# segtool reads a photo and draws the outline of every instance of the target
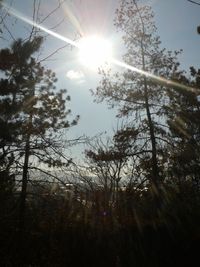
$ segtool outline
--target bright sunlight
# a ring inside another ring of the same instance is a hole
[[[79,58],[81,63],[86,66],[92,69],[97,69],[97,68],[106,64],[110,62],[112,57],[112,48],[111,43],[107,40],[98,36],[94,35],[94,36],[85,37],[80,40],[79,45]]]

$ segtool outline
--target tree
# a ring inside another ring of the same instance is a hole
[[[70,97],[66,95],[66,89],[57,90],[55,84],[57,80],[55,73],[49,69],[45,69],[33,56],[39,49],[42,43],[42,37],[35,37],[31,40],[23,41],[20,39],[13,43],[11,47],[0,51],[0,57],[2,76],[0,83],[0,92],[1,96],[0,103],[0,110],[1,112],[0,123],[4,130],[1,132],[0,141],[1,157],[7,165],[11,174],[22,178],[22,185],[20,205],[20,221],[21,227],[23,227],[27,186],[28,180],[31,179],[31,170],[41,171],[48,168],[66,166],[70,163],[62,153],[61,130],[68,128],[77,123],[78,117],[71,122],[67,121],[67,117],[71,111],[66,109],[66,101],[70,101]],[[11,158],[13,162],[10,164]]]
[[[140,155],[138,162],[138,167],[142,169],[144,174],[148,179],[152,188],[155,192],[159,190],[160,185],[164,179],[163,171],[163,167],[167,157],[166,145],[168,141],[168,132],[165,113],[163,109],[163,104],[167,102],[169,99],[166,93],[168,87],[162,81],[148,77],[148,73],[163,77],[170,79],[171,75],[177,71],[179,64],[177,61],[177,56],[179,52],[169,52],[161,48],[161,42],[156,33],[156,29],[153,18],[154,14],[149,6],[139,5],[137,0],[130,0],[126,1],[122,0],[119,8],[116,12],[115,26],[123,33],[124,44],[127,51],[123,58],[125,62],[147,73],[147,75],[127,71],[120,75],[119,73],[112,75],[112,73],[101,70],[102,78],[100,85],[93,93],[98,101],[107,100],[113,106],[119,106],[119,111],[118,116],[127,118],[128,124],[135,128],[138,132],[137,139],[137,144],[132,151],[132,155]]]
[[[166,107],[166,111],[168,114],[168,124],[170,128],[171,138],[173,138],[174,146],[173,150],[171,150],[171,171],[175,176],[178,179],[179,185],[187,180],[191,180],[197,189],[199,189],[200,183],[200,175],[199,177],[200,169],[200,109],[199,92],[200,81],[199,77],[200,73],[200,70],[197,70],[191,66],[190,71],[190,75],[188,78],[186,75],[180,74],[174,78],[179,82],[188,85],[188,90],[178,89],[169,90],[168,93],[170,100],[170,104]]]
[[[89,171],[91,174],[95,176],[96,183],[98,187],[102,189],[102,193],[103,197],[102,198],[103,206],[104,210],[109,210],[113,206],[118,206],[118,193],[120,189],[120,185],[126,163],[126,159],[127,157],[124,150],[120,149],[120,146],[117,146],[117,142],[113,141],[109,139],[104,143],[100,138],[95,141],[94,145],[92,143],[85,152],[86,157],[88,161]]]
[[[85,153],[88,166],[88,171],[90,175],[94,175],[93,180],[101,191],[101,201],[103,204],[104,211],[110,211],[115,212],[122,217],[129,212],[133,210],[133,206],[137,204],[130,203],[130,199],[132,199],[139,193],[141,193],[145,186],[146,181],[137,166],[137,152],[133,155],[132,151],[136,149],[137,143],[136,143],[138,131],[133,128],[124,127],[122,126],[114,135],[112,139],[108,138],[106,141],[98,138],[92,143],[90,143]]]

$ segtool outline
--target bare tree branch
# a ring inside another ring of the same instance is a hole
[[[187,1],[200,6],[200,3],[197,2],[192,0],[187,0]]]

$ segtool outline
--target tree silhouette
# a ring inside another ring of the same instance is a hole
[[[190,71],[190,76],[189,78],[184,75],[178,75],[177,80],[181,83],[187,84],[188,86],[192,87],[187,90],[179,89],[168,90],[170,100],[170,104],[167,108],[167,112],[169,117],[168,123],[170,127],[171,135],[173,139],[174,147],[172,152],[171,150],[171,157],[174,174],[178,178],[179,182],[184,182],[188,179],[192,180],[196,188],[199,189],[200,181],[199,170],[200,156],[199,152],[200,140],[200,113],[199,90],[200,80],[199,78],[200,70],[197,70],[191,66]]]
[[[93,92],[98,102],[99,101],[107,100],[111,106],[115,106],[119,108],[118,117],[127,118],[128,126],[134,127],[138,131],[137,140],[137,149],[131,153],[140,153],[140,157],[137,159],[138,165],[148,179],[154,192],[158,191],[160,185],[164,179],[163,170],[163,166],[167,159],[166,145],[168,141],[168,131],[166,125],[166,115],[163,109],[163,104],[169,101],[168,95],[166,94],[167,88],[166,84],[162,82],[149,77],[148,73],[152,73],[156,75],[170,79],[173,73],[177,71],[179,64],[177,61],[177,56],[179,52],[171,52],[161,48],[161,42],[156,32],[156,27],[154,23],[154,15],[150,7],[145,5],[139,5],[137,1],[121,1],[121,5],[116,12],[115,26],[123,33],[124,44],[127,50],[123,58],[127,63],[141,70],[146,71],[147,75],[127,71],[122,74],[117,73],[113,75],[111,72],[101,71],[102,79],[99,87]]]
[[[1,157],[5,162],[7,159],[11,173],[22,177],[22,185],[20,207],[20,223],[22,228],[24,221],[25,204],[28,180],[31,179],[31,170],[41,170],[48,167],[65,166],[69,164],[68,160],[62,156],[62,149],[61,134],[60,130],[68,128],[77,123],[78,117],[69,123],[67,117],[71,111],[66,109],[66,101],[71,100],[64,89],[58,90],[55,85],[57,79],[55,73],[49,69],[45,69],[33,56],[39,49],[42,43],[42,37],[36,37],[31,40],[26,41],[18,40],[12,44],[11,48],[3,49],[0,52],[0,57],[2,76],[0,83],[0,91],[1,97],[0,101],[1,119],[0,123],[3,130],[0,137],[1,151]],[[12,165],[8,160],[14,157]]]

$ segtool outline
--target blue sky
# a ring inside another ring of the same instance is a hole
[[[200,25],[200,6],[191,3],[186,0],[151,0],[152,6],[155,13],[156,25],[158,29],[158,33],[161,37],[161,39],[163,46],[170,50],[177,49],[183,49],[182,55],[180,58],[183,67],[187,68],[192,65],[199,67],[200,65],[200,35],[197,34],[197,26]]]
[[[58,84],[58,88],[67,88],[72,100],[70,106],[74,115],[79,114],[81,118],[78,125],[69,131],[69,138],[75,138],[84,134],[90,136],[103,132],[112,133],[117,123],[116,114],[115,110],[108,110],[106,103],[98,104],[94,103],[89,89],[97,87],[100,77],[96,72],[88,69],[80,64],[77,55],[77,49],[66,48],[61,50],[53,56],[48,61],[44,61],[45,66],[52,68],[57,74],[59,80]],[[198,35],[196,29],[200,22],[200,6],[194,5],[185,0],[142,0],[141,3],[146,3],[152,6],[155,13],[155,20],[162,43],[162,46],[170,50],[176,50],[183,49],[183,53],[180,57],[182,67],[187,69],[192,65],[199,68],[200,58],[200,35]],[[57,24],[65,17],[65,20],[57,27],[53,30],[66,37],[74,39],[78,30],[82,32],[86,35],[98,33],[102,35],[113,43],[114,53],[116,57],[121,58],[123,53],[122,42],[113,25],[114,13],[118,4],[118,0],[67,0],[66,5],[44,21],[43,25],[48,28],[52,28]],[[15,38],[28,36],[30,30],[30,26],[19,20],[13,19],[14,25],[9,24],[9,28]],[[64,45],[62,41],[50,36],[47,38],[41,53],[40,58],[44,58],[52,52]],[[33,11],[33,0],[13,0],[12,6],[26,16],[31,18]],[[50,13],[56,6],[57,1],[53,0],[42,0],[39,13],[40,20]],[[5,46],[10,43],[11,37],[5,32],[6,39],[2,42],[1,46]],[[77,155],[80,153],[79,147],[76,151]],[[4,1],[9,4],[10,0]],[[6,20],[11,20],[11,17]]]

